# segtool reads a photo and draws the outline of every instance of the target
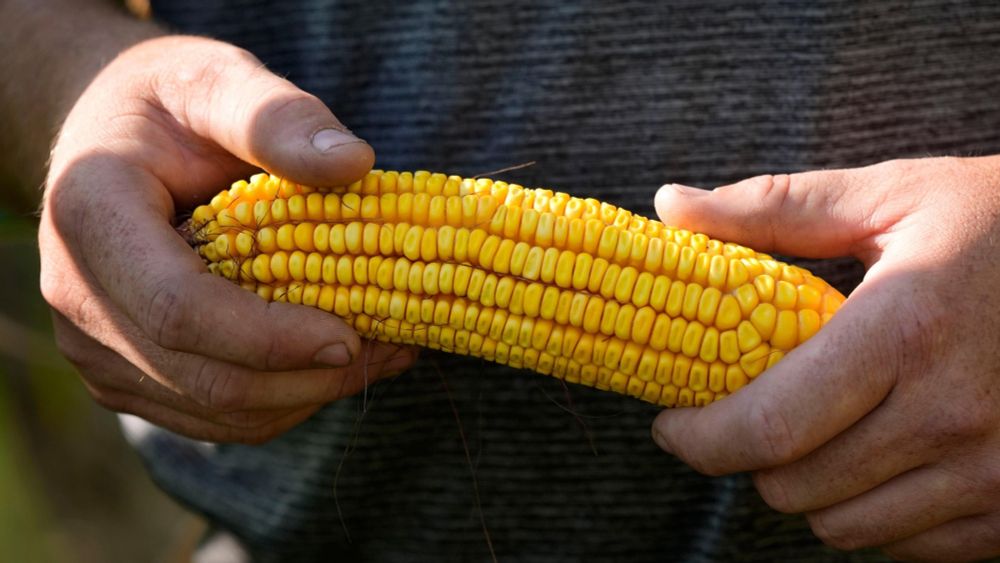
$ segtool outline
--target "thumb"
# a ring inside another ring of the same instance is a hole
[[[318,98],[301,90],[289,81],[270,72],[250,53],[224,45],[221,50],[225,53],[225,64],[214,65],[216,75],[193,84],[187,92],[184,106],[189,125],[196,134],[216,142],[233,155],[249,163],[296,182],[314,186],[345,185],[361,177],[372,168],[375,153],[366,142],[354,136]]]
[[[871,190],[860,189],[865,182],[865,169],[851,169],[759,176],[709,191],[673,184],[662,186],[655,196],[656,211],[664,223],[708,234],[716,238],[740,243],[761,251],[819,258],[854,254],[858,246],[874,234],[870,221],[878,203]]]

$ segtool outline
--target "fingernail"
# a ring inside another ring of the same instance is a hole
[[[326,128],[315,133],[312,138],[312,144],[319,152],[326,152],[338,146],[355,143],[365,142],[350,134],[343,131],[331,128]]]
[[[319,350],[314,357],[314,362],[318,364],[334,367],[339,367],[347,365],[351,362],[351,355],[346,345],[342,343],[334,343]]]

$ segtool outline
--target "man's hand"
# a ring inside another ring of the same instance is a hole
[[[664,411],[653,424],[656,443],[708,475],[750,471],[764,500],[780,512],[805,513],[815,533],[826,543],[845,550],[880,545],[893,557],[962,560],[1000,555],[1000,157],[898,160],[864,168],[754,178],[710,193],[667,185],[657,194],[656,209],[663,220],[766,251],[813,257],[854,255],[869,268],[864,280],[827,327],[743,390],[706,408]]]
[[[253,55],[224,43],[193,37],[165,37],[145,41],[119,55],[96,77],[71,110],[53,151],[40,227],[41,285],[43,294],[52,307],[59,348],[78,367],[93,397],[109,408],[138,415],[187,436],[214,441],[259,442],[273,437],[312,415],[322,404],[356,392],[377,378],[407,368],[416,357],[413,350],[364,341],[342,321],[322,311],[283,303],[270,304],[228,281],[211,274],[170,224],[177,208],[190,208],[259,167],[309,185],[346,184],[364,175],[373,163],[373,152],[367,144],[351,135],[320,101],[266,70]]]

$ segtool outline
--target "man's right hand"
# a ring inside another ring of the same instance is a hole
[[[41,289],[52,308],[59,348],[77,366],[94,398],[110,409],[134,414],[189,437],[211,441],[256,443],[267,440],[302,422],[325,403],[358,392],[377,378],[406,369],[415,359],[415,350],[361,340],[348,325],[328,313],[297,305],[269,302],[211,273],[171,226],[176,209],[189,209],[259,167],[301,183],[319,186],[345,184],[364,176],[374,161],[373,149],[350,133],[319,100],[265,69],[253,55],[230,45],[202,38],[172,36],[147,40],[121,53],[97,75],[71,110],[53,149],[40,227]]]

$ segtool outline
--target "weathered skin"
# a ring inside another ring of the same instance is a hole
[[[1000,555],[1000,323],[1000,248],[1000,156],[973,158],[934,158],[893,161],[863,168],[755,178],[708,194],[670,185],[660,190],[656,204],[663,219],[766,250],[805,256],[855,255],[869,267],[865,279],[826,328],[738,394],[702,410],[663,412],[653,426],[658,444],[709,475],[751,470],[763,498],[778,511],[805,512],[817,536],[842,550],[881,545],[892,555],[906,559],[965,560]]]

